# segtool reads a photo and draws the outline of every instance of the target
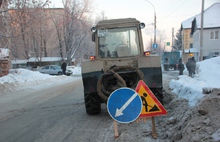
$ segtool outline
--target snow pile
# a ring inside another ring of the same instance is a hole
[[[220,79],[220,71],[219,73],[220,65],[220,57],[216,57],[208,60],[205,60],[201,62],[198,63],[198,73],[201,81],[202,80],[204,84],[204,88],[205,87],[220,88],[220,83],[219,85]]]
[[[220,57],[216,57],[214,58],[205,60],[201,62],[197,62],[197,73],[194,78],[190,78],[188,75],[184,75],[178,76],[178,80],[171,80],[170,87],[175,95],[176,93],[176,97],[170,97],[171,99],[167,102],[166,107],[168,111],[168,115],[164,117],[160,118],[160,126],[162,135],[159,137],[164,140],[186,142],[184,141],[203,142],[211,141],[215,142],[220,141],[220,111],[219,113],[220,105],[220,73],[218,70],[220,67]],[[208,87],[211,91],[207,94],[203,94],[203,89]],[[189,74],[186,70],[184,74]],[[169,122],[170,118],[172,123]]]
[[[0,85],[1,84],[18,83],[31,82],[37,81],[44,80],[56,77],[57,76],[52,76],[47,74],[43,74],[37,71],[33,71],[25,69],[11,69],[9,74],[6,76],[1,77],[0,81]]]
[[[73,73],[71,76],[60,75],[62,76],[56,76],[45,74],[43,74],[38,71],[33,71],[25,69],[20,69],[22,68],[16,69],[11,69],[8,75],[1,77],[0,78],[0,93],[5,93],[23,89],[29,87],[29,86],[33,86],[40,85],[48,83],[57,83],[70,80],[73,80],[74,78],[73,76],[77,75],[77,76],[81,74],[81,68],[79,67],[75,67],[74,69],[70,69],[74,72]]]
[[[187,75],[182,75],[178,77],[178,80],[171,80],[170,84],[170,88],[173,89],[173,93],[177,94],[179,97],[187,99],[189,101],[189,105],[191,106],[195,106],[198,102],[200,99],[204,97],[203,90],[205,88],[211,88],[209,89],[216,88],[220,88],[220,73],[218,70],[220,67],[220,57],[216,57],[214,58],[205,60],[201,62],[197,62],[197,73],[194,78],[192,78]]]
[[[183,98],[178,98],[170,96],[170,100],[166,102],[165,107],[169,113],[167,115],[162,117],[158,117],[157,120],[159,131],[159,138],[165,141],[192,142],[220,142],[220,111],[219,113],[220,105],[220,89],[214,89],[210,94],[205,94],[203,98],[197,103],[195,107],[190,107],[188,104],[188,100]],[[166,94],[167,97],[172,94]]]
[[[5,48],[0,48],[0,59],[8,58],[9,56],[9,54],[10,50]]]
[[[81,67],[71,66],[67,66],[67,69],[72,71],[73,73],[73,75],[81,75]]]

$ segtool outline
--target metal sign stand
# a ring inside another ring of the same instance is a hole
[[[168,113],[167,112],[160,102],[157,99],[148,87],[143,81],[139,81],[139,82],[136,88],[136,92],[130,88],[126,88],[126,87],[115,90],[110,96],[107,103],[107,108],[110,115],[114,120],[113,124],[114,126],[114,137],[115,139],[119,137],[117,122],[122,123],[130,123],[134,121],[141,121],[145,122],[149,119],[151,119],[152,123],[152,137],[156,140],[157,136],[154,116],[162,115],[166,115]],[[146,106],[154,106],[153,108],[149,110]],[[145,105],[144,111],[142,111]],[[144,100],[144,105],[143,107],[143,102]]]
[[[136,120],[139,116],[141,112],[142,108],[142,102],[141,98],[138,93],[135,90],[125,87],[118,89],[111,93],[111,94],[108,99],[107,104],[107,108],[108,112],[110,115],[114,120],[113,124],[114,126],[114,137],[115,139],[119,137],[117,122],[122,123],[130,123]]]
[[[157,137],[156,128],[155,124],[155,120],[154,116],[152,117],[145,117],[139,118],[135,121],[138,123],[142,121],[142,122],[146,123],[147,121],[147,120],[151,119],[152,123],[152,136],[155,140]],[[114,137],[116,140],[119,136],[118,128],[117,123],[114,119],[113,126],[114,124]]]

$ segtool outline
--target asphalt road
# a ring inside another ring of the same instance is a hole
[[[16,96],[11,98],[4,97],[4,99],[0,101],[0,142],[94,142],[129,141],[131,142],[136,141],[158,141],[151,138],[151,123],[144,123],[118,124],[120,136],[117,140],[114,137],[114,132],[113,121],[107,112],[106,105],[102,103],[102,111],[99,115],[91,116],[87,115],[85,111],[83,93],[83,86],[80,76],[77,81],[71,81],[67,83],[59,85],[49,85],[43,88],[31,88],[10,94]],[[163,81],[167,84],[175,75],[171,72],[164,72],[165,74]]]
[[[1,110],[0,113],[0,142],[68,142],[76,142],[97,141],[97,138],[103,137],[101,132],[105,131],[108,126],[105,125],[106,120],[111,122],[111,119],[108,114],[105,108],[107,106],[103,105],[103,111],[100,115],[94,116],[88,116],[85,111],[83,93],[83,89],[81,79],[79,76],[79,80],[70,82],[58,86],[49,86],[43,89],[34,89],[22,90],[19,92],[12,93],[7,95],[15,95],[18,97],[7,97],[0,101]],[[95,131],[98,129],[100,131]]]

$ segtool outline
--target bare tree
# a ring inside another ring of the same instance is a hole
[[[57,44],[59,54],[61,58],[64,58],[63,51],[64,53],[63,48],[64,50],[64,44],[63,39],[64,41],[63,36],[63,20],[65,20],[64,17],[64,11],[63,9],[61,14],[60,12],[60,16],[56,13],[54,12],[50,12],[50,17],[53,22],[57,36],[58,42],[58,46]]]
[[[8,13],[9,17],[10,33],[10,41],[14,58],[25,59],[29,59],[30,56],[37,57],[41,62],[41,58],[50,55],[63,58],[67,58],[67,62],[70,64],[73,58],[78,58],[82,59],[86,54],[92,54],[90,46],[93,46],[91,40],[90,30],[91,26],[91,19],[89,19],[91,12],[90,8],[91,2],[88,0],[81,1],[75,0],[63,0],[64,8],[59,10],[58,8],[52,9],[49,8],[45,9],[49,1],[43,2],[40,0],[14,0],[10,2]],[[9,0],[7,2],[9,5]]]
[[[0,0],[0,47],[8,48],[8,25],[7,27],[8,23],[7,19],[8,19],[7,15],[7,11],[8,7],[7,3],[4,2],[4,4],[2,0]]]
[[[174,40],[173,50],[176,51],[178,51],[182,49],[182,41],[181,28],[180,28],[176,34],[176,36]]]
[[[26,0],[22,1],[18,0],[17,0],[10,1],[9,9],[8,12],[10,16],[10,30],[11,36],[10,34],[12,53],[14,55],[16,54],[15,58],[20,58],[24,57],[25,59],[29,59],[31,54],[31,52],[37,54],[34,56],[41,56],[41,54],[43,50],[43,40],[41,35],[41,31],[43,28],[42,24],[41,24],[43,20],[42,15],[41,15],[43,7],[45,7],[48,2],[48,0],[46,0],[46,2],[37,1],[33,0]]]
[[[101,20],[107,20],[108,19],[106,15],[105,16],[105,11],[101,11],[97,16],[95,20],[95,24],[96,24]]]
[[[76,54],[78,50],[81,46],[87,36],[89,32],[89,23],[87,20],[91,12],[90,7],[91,3],[90,0],[79,1],[75,0],[65,0],[64,2],[63,0],[64,7],[64,11],[63,30],[63,40],[64,44],[60,43],[59,45],[64,45],[65,47],[66,48],[61,50],[60,49],[61,58],[63,54],[62,55],[63,50],[67,51],[66,52],[67,62],[69,65]],[[59,42],[62,42],[62,39],[59,39]]]

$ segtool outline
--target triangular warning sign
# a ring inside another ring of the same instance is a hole
[[[163,106],[158,100],[152,92],[144,82],[145,81],[140,80],[138,83],[138,84],[135,90],[136,90],[136,91],[140,96],[141,97],[143,106],[142,107],[142,113],[141,111],[140,117],[146,117],[153,116],[166,115],[167,113],[166,109]]]

